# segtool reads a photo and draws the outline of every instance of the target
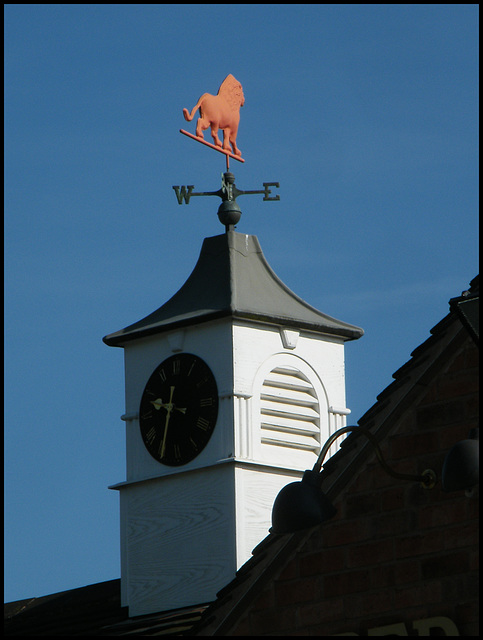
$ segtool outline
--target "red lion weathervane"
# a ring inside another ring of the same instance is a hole
[[[242,86],[230,73],[223,81],[216,96],[206,93],[202,95],[190,113],[186,108],[182,109],[186,121],[192,121],[198,108],[201,114],[197,122],[196,136],[182,129],[181,133],[226,155],[227,171],[229,170],[229,157],[244,163],[241,153],[236,144],[236,140],[240,116],[240,107],[244,105],[244,96]],[[210,127],[214,144],[205,141],[202,132]],[[219,129],[223,129],[223,144],[218,136]]]
[[[196,126],[196,136],[182,129],[181,133],[225,155],[226,161],[226,172],[222,174],[222,184],[221,189],[214,191],[193,192],[194,185],[173,186],[179,204],[188,204],[192,196],[216,196],[222,199],[218,212],[218,217],[227,230],[233,229],[240,219],[241,211],[236,199],[239,195],[262,194],[264,201],[279,201],[280,195],[272,196],[270,187],[279,187],[279,182],[263,182],[264,190],[251,190],[247,191],[238,189],[235,184],[235,176],[229,170],[229,158],[233,158],[240,162],[244,162],[236,142],[240,116],[240,107],[244,105],[244,96],[241,84],[230,74],[223,81],[216,96],[206,93],[201,96],[191,112],[184,108],[183,113],[186,120],[191,123],[198,109],[200,113]],[[204,140],[202,132],[211,127],[213,144]],[[223,142],[219,139],[218,134],[219,129],[223,130]]]

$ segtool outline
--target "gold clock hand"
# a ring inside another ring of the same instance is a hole
[[[174,410],[175,410],[185,414],[187,409],[185,408],[181,408],[176,406],[171,403],[163,403],[161,398],[159,398],[153,401],[150,401],[153,405],[157,411],[161,408],[164,408],[169,409],[170,405],[173,411]]]
[[[153,401],[150,401],[153,405],[157,411],[161,408],[165,408],[169,411],[171,411],[174,407],[171,402],[165,403],[163,403],[161,398],[159,398]]]
[[[165,429],[161,448],[160,457],[162,458],[164,455],[165,447],[166,443],[166,439],[171,412],[174,406],[172,402],[173,395],[175,387],[171,385],[170,392],[170,398],[168,404],[164,405],[167,411],[165,425]]]

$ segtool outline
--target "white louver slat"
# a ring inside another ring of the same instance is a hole
[[[262,386],[260,398],[261,416],[261,438],[262,444],[316,452],[320,450],[320,413],[319,406],[315,391],[307,378],[297,369],[289,367],[278,367],[270,372]]]

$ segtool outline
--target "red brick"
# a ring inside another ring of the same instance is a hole
[[[373,589],[377,589],[382,587],[387,588],[395,584],[395,567],[394,563],[382,563],[370,568],[370,583],[368,586]]]
[[[391,448],[392,458],[397,461],[402,458],[406,458],[410,461],[415,462],[414,457],[420,454],[426,454],[440,451],[439,433],[436,429],[431,431],[406,434],[393,438],[391,442],[392,446]],[[413,467],[413,471],[402,470],[398,465],[397,471],[410,473],[417,471]]]
[[[317,577],[308,577],[306,578],[285,582],[276,582],[275,587],[275,600],[277,605],[289,605],[302,602],[309,602],[315,599],[318,592],[318,581]]]
[[[348,518],[352,518],[367,517],[367,515],[379,510],[379,499],[380,495],[371,491],[370,493],[362,494],[358,493],[347,496],[344,505],[344,515]]]
[[[361,617],[365,618],[372,614],[379,614],[393,609],[392,598],[392,590],[388,589],[377,590],[377,591],[350,596],[344,599],[345,609],[348,618],[357,618]]]
[[[274,609],[250,613],[250,628],[252,632],[250,635],[255,631],[255,635],[276,634],[280,631],[287,632],[287,630],[296,628],[296,607],[278,607]]]
[[[251,628],[249,618],[245,616],[245,618],[237,622],[236,626],[230,631],[230,636],[251,636]]]
[[[346,546],[352,543],[367,539],[369,536],[369,519],[365,518],[359,518],[352,521],[342,521],[326,527],[323,532],[323,539],[328,548],[342,545]]]
[[[421,571],[423,579],[439,578],[469,571],[469,554],[465,551],[458,551],[460,552],[446,554],[422,559],[421,564]]]
[[[445,503],[440,502],[435,504],[431,504],[420,508],[418,514],[419,526],[422,530],[443,525],[453,524],[462,521],[466,516],[466,504],[462,500]]]
[[[465,366],[467,370],[474,370],[472,369],[478,370],[479,366],[479,351],[474,345],[473,348],[469,348],[465,350],[466,361]]]
[[[467,413],[467,417],[466,415],[467,420],[474,420],[474,422],[470,423],[468,427],[474,427],[478,426],[479,420],[479,395],[475,394],[474,396],[466,401]]]
[[[467,439],[471,428],[478,426],[477,421],[472,422],[467,420],[463,420],[453,426],[444,429],[440,438],[442,452],[446,452],[455,444],[461,440]]]
[[[479,568],[479,547],[478,549],[470,551],[469,554],[470,570],[473,571],[477,571]]]
[[[420,579],[420,561],[408,559],[395,564],[395,584],[404,584],[412,582],[418,582]]]
[[[342,570],[344,567],[345,553],[345,549],[340,547],[329,549],[331,550],[326,549],[303,556],[300,559],[300,573],[301,577],[309,576],[319,574],[323,574],[337,570]]]
[[[339,620],[342,618],[343,608],[343,602],[342,598],[335,598],[326,597],[320,602],[300,605],[298,614],[300,623],[303,627],[311,626],[335,620]]]
[[[480,615],[480,607],[478,602],[473,601],[460,605],[456,605],[455,609],[457,617],[467,621],[474,621],[478,622]],[[471,635],[473,634],[466,633],[463,635]]]
[[[466,353],[466,349],[467,348],[463,347],[450,363],[445,373],[447,376],[456,371],[460,371],[466,369],[466,364],[467,360]]]
[[[396,558],[402,558],[418,556],[429,553],[433,553],[439,551],[443,548],[443,532],[434,530],[424,533],[419,533],[412,535],[399,537],[395,539],[395,554]]]
[[[374,565],[381,562],[388,562],[394,560],[394,547],[392,538],[390,539],[380,540],[376,540],[372,542],[359,545],[353,546],[347,550],[348,566],[352,567],[367,566]]]
[[[417,416],[418,427],[423,430],[434,427],[446,425],[457,422],[461,420],[461,416],[465,415],[465,400],[457,399],[459,400],[451,400],[430,406],[418,409]]]
[[[462,524],[444,528],[444,541],[446,549],[452,549],[464,547],[471,547],[477,545],[479,540],[477,528],[474,523],[463,522]]]
[[[479,516],[479,491],[477,486],[473,491],[472,496],[466,500],[467,510],[469,520],[477,520]]]
[[[380,504],[382,512],[389,512],[398,509],[402,508],[406,503],[406,485],[395,485],[397,486],[392,486],[382,492],[381,493],[381,500]]]
[[[415,510],[402,510],[395,512],[382,513],[373,518],[373,529],[377,534],[378,537],[407,533],[414,530],[417,517]]]
[[[287,580],[291,580],[299,576],[299,564],[298,559],[294,559],[287,564],[282,570],[277,579],[281,581]]]
[[[417,606],[423,603],[427,604],[441,601],[441,586],[439,581],[432,581],[419,585],[413,585],[406,588],[394,590],[394,608],[403,610],[413,606]]]
[[[324,596],[330,597],[339,596],[356,592],[363,592],[368,588],[370,575],[368,570],[362,570],[360,571],[352,571],[328,575],[323,578],[324,592]]]
[[[478,572],[467,573],[457,574],[440,580],[443,590],[443,601],[454,604],[455,603],[463,604],[463,603],[475,601],[475,595],[478,594],[479,578]]]
[[[440,393],[449,397],[466,396],[470,394],[478,392],[478,381],[473,372],[461,372],[457,375],[445,378],[445,380],[441,381],[440,388]]]
[[[275,598],[274,597],[274,592],[273,588],[269,588],[263,592],[256,598],[251,606],[252,611],[259,611],[273,607]]]
[[[435,502],[437,498],[435,496],[438,489],[438,484],[435,489],[430,490],[423,488],[419,483],[416,482],[407,484],[406,491],[406,501],[408,507],[420,507]],[[421,471],[427,468],[432,468],[437,465],[425,463],[421,463]]]

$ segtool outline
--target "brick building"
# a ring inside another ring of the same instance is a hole
[[[271,532],[254,550],[252,558],[238,571],[235,579],[220,591],[214,603],[130,619],[119,603],[119,580],[54,595],[6,605],[6,635],[15,635],[433,635],[478,635],[478,489],[443,492],[440,474],[447,452],[478,426],[478,310],[479,280],[475,277],[468,292],[450,302],[450,313],[431,330],[431,337],[413,351],[410,360],[394,373],[394,381],[379,395],[373,407],[358,422],[377,438],[388,466],[402,473],[419,474],[429,468],[436,471],[439,480],[433,489],[425,489],[418,483],[395,479],[384,472],[369,442],[354,431],[322,469],[322,488],[337,509],[335,517],[311,529],[280,535]]]
[[[478,635],[478,492],[444,492],[439,481],[433,490],[426,490],[417,484],[394,480],[382,470],[372,448],[354,432],[324,467],[324,487],[339,512],[333,519],[308,531],[265,541],[254,554],[252,570],[245,566],[245,575],[226,589],[198,629],[198,635]],[[458,305],[469,298],[452,300],[450,314],[432,330],[432,336],[412,353],[411,359],[394,374],[395,381],[379,395],[377,403],[359,420],[359,425],[370,429],[379,439],[384,456],[390,466],[404,473],[417,474],[430,467],[440,475],[446,452],[457,442],[467,438],[471,428],[478,427],[478,357],[477,338]],[[477,295],[478,283],[476,278],[472,283],[471,295]],[[260,570],[256,568],[257,552],[260,556]]]

